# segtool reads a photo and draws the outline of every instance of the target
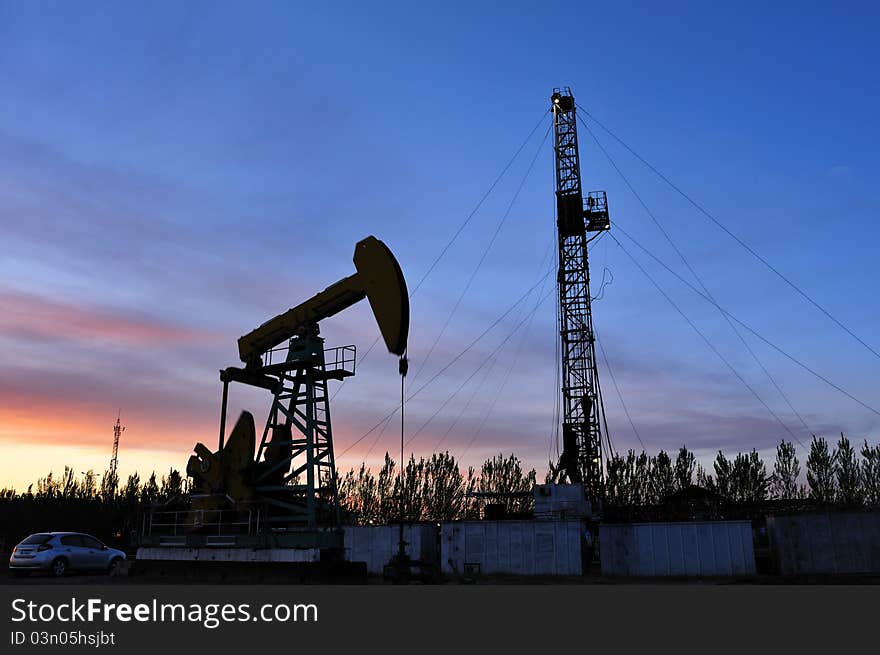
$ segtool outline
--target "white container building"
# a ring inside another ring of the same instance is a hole
[[[752,531],[750,521],[607,524],[600,525],[599,538],[601,568],[603,576],[636,576],[640,577],[669,576],[711,577],[716,576],[755,576],[756,569]]]
[[[384,567],[399,550],[399,525],[383,525],[381,526],[349,526],[344,528],[344,538],[345,560],[353,562],[366,562],[368,573],[375,575],[383,574]],[[437,544],[437,526],[432,524],[404,525],[404,539],[407,553],[411,559],[434,565],[439,563]]]
[[[779,573],[785,575],[830,574],[880,574],[880,512],[837,512],[818,514],[805,514],[767,517],[767,526],[770,549]]]
[[[441,524],[441,544],[442,572],[448,575],[469,574],[494,574],[566,576],[582,574],[581,546],[584,529],[581,521],[527,521],[506,520],[502,521],[466,521]]]

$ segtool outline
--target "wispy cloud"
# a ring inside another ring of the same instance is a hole
[[[92,306],[64,303],[27,293],[0,289],[0,334],[8,338],[37,341],[65,341],[70,340],[93,341],[133,346],[152,346],[159,342],[166,344],[186,344],[215,340],[219,335],[200,329],[192,328],[144,315],[133,315],[127,312]]]

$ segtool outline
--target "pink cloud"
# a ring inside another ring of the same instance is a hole
[[[151,345],[157,342],[194,343],[217,338],[213,333],[161,321],[145,316],[132,315],[118,311],[59,302],[31,294],[13,291],[0,291],[0,335],[15,338],[33,340],[53,340],[57,339],[107,342],[128,345]]]

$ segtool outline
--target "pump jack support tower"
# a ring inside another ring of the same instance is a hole
[[[562,371],[561,377],[563,450],[559,461],[560,475],[572,483],[583,483],[588,499],[597,500],[601,499],[603,470],[602,443],[604,434],[607,440],[607,427],[599,382],[592,319],[587,244],[599,234],[610,228],[606,194],[602,191],[589,192],[585,198],[582,191],[576,124],[576,104],[570,89],[555,89],[551,97],[551,110],[554,122],[554,145],[558,247],[559,326],[561,343]]]

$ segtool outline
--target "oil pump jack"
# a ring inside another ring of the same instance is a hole
[[[186,468],[192,480],[192,510],[222,510],[258,506],[266,508],[260,530],[285,535],[284,545],[328,548],[340,546],[340,518],[327,380],[341,380],[355,374],[356,351],[354,346],[325,349],[318,323],[367,298],[388,351],[403,358],[406,350],[409,326],[409,300],[405,281],[397,260],[383,242],[370,235],[356,244],[353,259],[356,271],[307,300],[264,323],[238,340],[239,357],[245,366],[221,369],[222,395],[218,451],[198,442]],[[233,382],[261,388],[273,394],[271,406],[257,447],[254,417],[247,411],[242,412],[227,439],[225,432],[229,384]]]

